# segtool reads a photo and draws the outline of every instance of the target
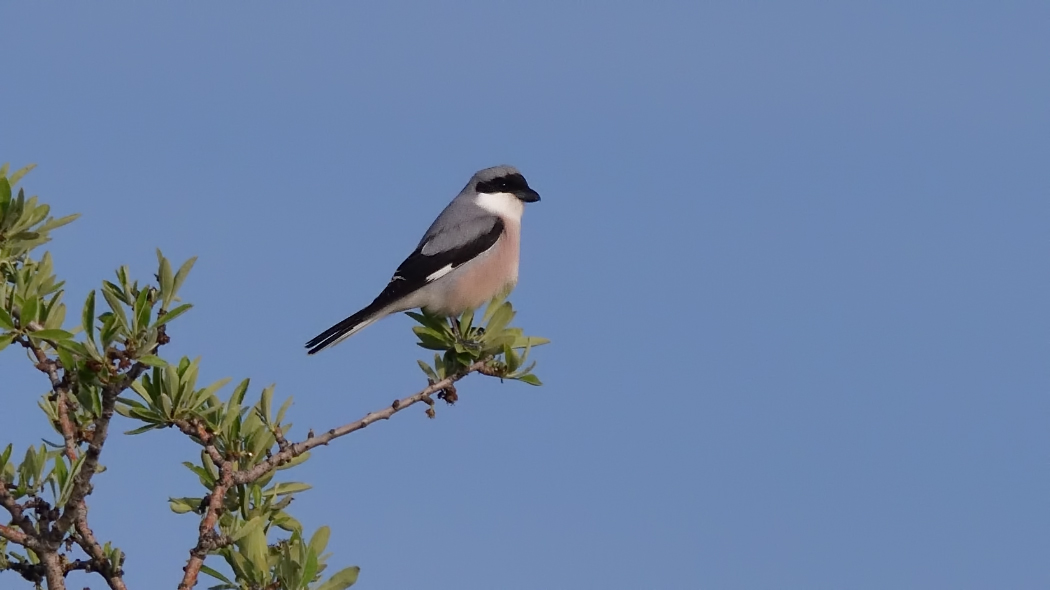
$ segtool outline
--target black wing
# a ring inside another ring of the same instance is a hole
[[[427,244],[422,244],[400,264],[386,287],[369,307],[379,309],[417,290],[440,277],[430,278],[436,273],[450,267],[442,276],[473,259],[493,246],[504,231],[504,222],[495,216],[493,226],[487,231],[478,235],[472,240],[460,246],[428,255],[421,253]]]
[[[398,268],[393,277],[381,294],[368,306],[321,333],[306,344],[309,354],[313,354],[337,342],[356,329],[362,323],[374,320],[374,316],[390,304],[448,273],[473,259],[493,246],[503,232],[504,224],[499,218],[493,218],[492,227],[484,230],[462,245],[427,255],[422,252],[431,241],[424,241]]]

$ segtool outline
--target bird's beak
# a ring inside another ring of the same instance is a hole
[[[540,201],[540,196],[537,192],[530,188],[526,188],[515,191],[515,195],[522,201],[528,203]]]

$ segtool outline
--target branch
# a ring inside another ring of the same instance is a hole
[[[52,389],[56,391],[62,387],[62,381],[58,375],[57,370],[57,366],[53,360],[48,357],[38,346],[34,345],[28,337],[19,337],[17,341],[24,347],[30,350],[36,359],[37,363],[35,367],[42,372],[47,374],[52,385]],[[29,328],[32,332],[41,328],[38,325],[34,327],[32,322]]]
[[[215,528],[222,511],[226,493],[233,484],[234,465],[221,454],[215,444],[215,436],[197,419],[190,420],[177,420],[173,423],[184,433],[192,438],[197,438],[204,447],[208,455],[220,470],[220,480],[208,497],[208,504],[200,525],[197,544],[190,551],[190,558],[184,568],[184,576],[179,586],[179,590],[189,590],[195,585],[205,558],[211,552],[230,543],[229,539],[223,537],[216,532]]]
[[[51,543],[59,543],[72,524],[78,534],[73,538],[92,559],[86,562],[73,562],[75,567],[64,566],[66,574],[73,569],[97,572],[105,578],[111,590],[126,590],[119,564],[112,563],[95,537],[87,521],[87,507],[85,497],[91,490],[90,480],[96,471],[99,457],[116,397],[136,379],[146,367],[137,365],[122,377],[120,385],[107,390],[103,403],[103,415],[96,420],[94,435],[101,433],[101,437],[93,436],[86,460],[77,476],[75,492],[66,506],[64,512],[51,532]],[[64,439],[64,454],[72,465],[76,460],[78,455],[77,433],[70,416],[69,385],[58,373],[59,364],[28,338],[21,338],[18,343],[32,352],[36,360],[35,367],[48,376],[55,396],[60,429]],[[38,535],[36,531],[26,531],[29,535],[22,535],[22,541],[11,540],[43,552],[47,541],[43,539],[36,543]],[[109,398],[109,412],[107,416],[106,397]]]
[[[13,571],[19,574],[28,581],[35,582],[41,581],[45,578],[47,573],[45,565],[41,563],[20,562],[22,563],[9,563],[6,569]],[[74,571],[94,572],[98,572],[97,566],[93,561],[87,560],[81,560],[67,561],[59,557],[58,562],[64,575]]]
[[[189,420],[174,420],[172,423],[182,432],[188,436],[199,440],[214,463],[218,466],[225,464],[226,460],[218,450],[214,443],[215,438],[213,433],[206,428],[197,418]]]
[[[87,522],[86,505],[83,505],[74,524],[77,533],[76,542],[91,558],[92,568],[85,571],[95,571],[104,577],[111,590],[128,590],[122,579],[123,572],[119,563],[112,563],[95,537]]]
[[[431,395],[449,388],[456,382],[474,372],[487,373],[488,358],[474,363],[462,371],[430,385],[417,393],[393,402],[390,406],[382,410],[369,413],[357,421],[329,430],[321,435],[311,436],[300,442],[291,445],[250,469],[235,472],[233,480],[235,484],[244,484],[252,482],[314,447],[325,445],[332,440],[362,429],[377,421],[388,419],[396,413],[422,401],[429,400]]]
[[[477,362],[458,373],[435,383],[410,396],[395,401],[385,409],[367,414],[359,420],[330,430],[320,435],[312,435],[298,443],[289,445],[278,428],[275,433],[280,451],[251,469],[234,471],[232,462],[222,457],[214,444],[214,436],[198,422],[188,421],[178,421],[174,424],[184,433],[201,441],[210,458],[220,468],[220,481],[209,496],[207,508],[199,529],[198,542],[190,552],[190,558],[184,569],[184,576],[177,590],[189,590],[194,587],[205,558],[211,552],[229,544],[214,528],[222,511],[224,498],[230,487],[253,482],[273,470],[314,447],[325,445],[332,440],[362,429],[377,421],[388,419],[396,413],[422,401],[433,404],[430,395],[451,389],[454,383],[474,372],[489,374],[488,359]]]
[[[48,590],[65,590],[65,577],[66,573],[63,566],[63,560],[58,553],[49,550],[38,555],[44,567]]]
[[[77,460],[77,451],[76,432],[69,415],[69,394],[67,385],[58,374],[58,365],[56,361],[48,357],[39,346],[35,345],[29,337],[22,337],[17,340],[23,347],[31,351],[36,360],[35,368],[47,375],[56,398],[56,403],[60,429],[64,439],[65,447],[65,454],[71,464]]]
[[[86,456],[80,469],[76,475],[71,495],[64,508],[62,515],[55,524],[53,535],[63,535],[78,518],[85,505],[84,499],[92,490],[91,480],[97,470],[102,449],[108,434],[108,427],[111,421],[118,396],[146,370],[147,365],[137,362],[122,377],[119,383],[107,385],[102,392],[102,411],[95,420],[91,441],[86,452]]]
[[[184,568],[184,576],[177,590],[190,590],[195,586],[201,568],[208,553],[222,546],[220,535],[214,530],[222,510],[226,492],[233,484],[233,472],[232,463],[223,459],[220,465],[220,481],[214,488],[209,496],[207,509],[199,527],[198,541],[194,548],[190,550],[190,558]]]
[[[44,547],[37,537],[37,532],[29,518],[25,516],[23,507],[7,490],[4,484],[0,481],[0,505],[11,514],[11,523],[17,525],[18,529],[0,525],[0,535],[9,540],[34,550]]]
[[[0,525],[0,536],[14,543],[25,546],[28,539],[25,533],[21,531],[4,525]]]

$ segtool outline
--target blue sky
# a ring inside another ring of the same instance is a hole
[[[537,352],[543,389],[473,377],[460,386],[462,402],[430,421],[415,409],[316,452],[298,477],[315,485],[293,507],[307,527],[332,524],[332,566],[361,565],[360,588],[800,588],[1044,588],[1049,585],[1050,273],[1047,258],[1050,199],[1050,10],[1042,3],[486,3],[122,3],[5,5],[0,43],[5,83],[0,108],[0,161],[40,165],[22,184],[60,211],[84,214],[50,246],[74,307],[121,263],[147,278],[158,246],[174,259],[201,256],[183,295],[197,307],[176,325],[169,354],[202,356],[204,378],[247,377],[295,397],[293,434],[348,422],[422,386],[408,318],[389,318],[316,358],[304,355],[302,342],[370,301],[438,212],[478,167],[516,164],[544,198],[525,215],[521,282],[513,298],[526,331],[555,341]],[[197,480],[178,463],[195,456],[192,445],[169,431],[111,439],[91,503],[96,532],[127,550],[129,582],[137,587],[173,587],[195,536],[196,521],[169,513],[166,497],[197,494]],[[6,439],[23,445],[48,433],[35,401],[47,384],[10,348],[1,357]]]

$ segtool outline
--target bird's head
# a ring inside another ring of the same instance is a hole
[[[528,185],[522,174],[515,167],[504,165],[489,168],[478,171],[471,180],[474,189],[478,194],[493,195],[509,195],[524,203],[536,202],[540,200],[540,195]]]

